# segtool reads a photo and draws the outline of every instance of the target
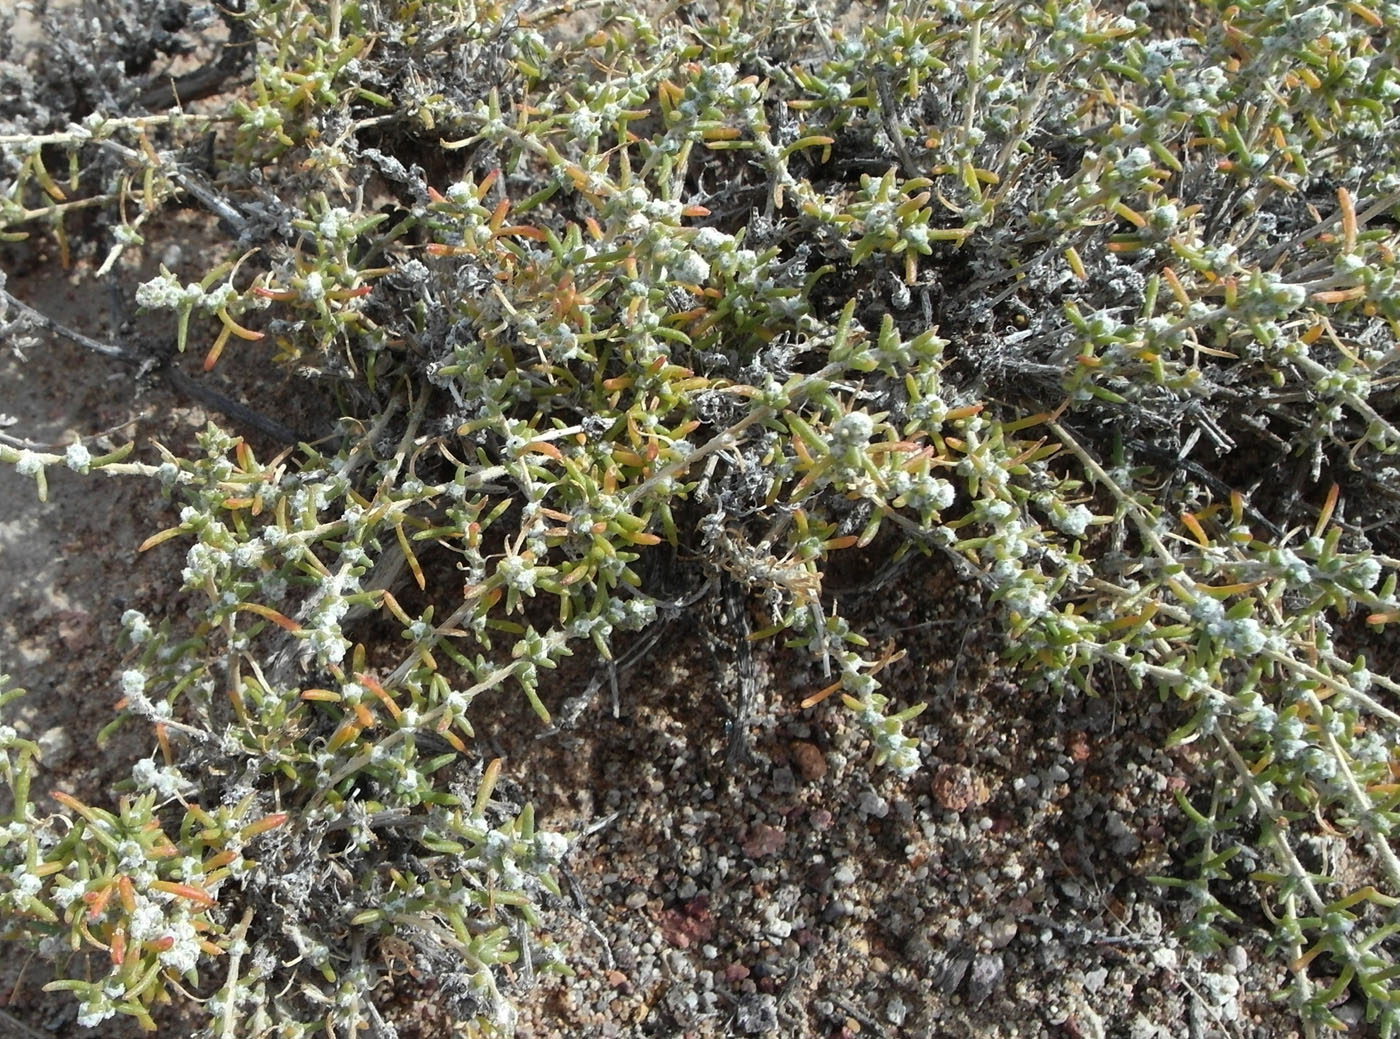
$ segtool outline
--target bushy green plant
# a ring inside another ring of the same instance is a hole
[[[250,0],[239,22],[255,45],[253,82],[204,114],[85,113],[71,126],[18,121],[5,132],[0,234],[58,234],[89,209],[107,213],[112,240],[100,268],[143,243],[143,220],[180,200],[206,208],[227,233],[227,254],[193,285],[164,272],[135,290],[140,306],[173,314],[179,348],[207,340],[206,368],[244,340],[270,339],[284,360],[334,378],[347,419],[333,433],[261,461],[243,439],[211,427],[195,455],[145,462],[0,445],[0,458],[40,480],[51,465],[153,478],[181,505],[180,524],[150,539],[188,544],[183,583],[202,603],[188,620],[127,616],[119,717],[152,723],[162,756],[139,765],[116,813],[70,802],[51,819],[26,799],[33,745],[4,730],[15,808],[1,848],[0,904],[19,938],[106,950],[109,978],[75,982],[87,1020],[148,1009],[206,971],[228,979],[210,1008],[209,1034],[298,1035],[374,1022],[381,942],[405,940],[440,974],[459,1014],[508,1027],[495,965],[557,958],[530,930],[567,839],[536,829],[531,811],[495,805],[470,722],[478,696],[515,687],[547,721],[540,674],[580,647],[609,660],[619,634],[645,630],[669,604],[643,578],[646,555],[683,548],[709,576],[730,574],[767,607],[772,635],[812,655],[840,694],[868,735],[873,761],[907,776],[918,767],[917,713],[877,678],[899,650],[872,651],[821,586],[834,552],[944,553],[1001,608],[1011,654],[1036,681],[1092,693],[1115,679],[1174,700],[1216,783],[1205,801],[1180,798],[1198,850],[1183,876],[1197,944],[1219,943],[1235,917],[1220,884],[1252,884],[1296,981],[1284,995],[1310,1028],[1337,1026],[1327,1006],[1353,984],[1387,1036],[1395,1027],[1397,686],[1338,631],[1357,612],[1373,627],[1396,622],[1397,238],[1400,198],[1396,5],[1255,2],[1197,5],[1188,36],[1158,30],[1146,5],[935,3],[897,7],[843,30],[793,4],[724,5],[689,23],[615,2],[587,3],[588,29],[563,32],[565,9],[422,0]],[[1320,840],[1368,857],[1368,883],[1350,884],[1309,863]],[[217,170],[209,181],[181,166],[178,148],[212,132]],[[366,646],[356,625],[372,613],[397,623],[399,647]],[[1250,479],[1259,464],[1302,467],[1291,497]],[[395,575],[415,583],[423,608],[402,607]]]

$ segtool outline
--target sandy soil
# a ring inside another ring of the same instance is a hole
[[[916,559],[878,591],[838,574],[830,582],[873,643],[896,637],[908,651],[886,683],[902,702],[930,702],[919,723],[925,769],[907,784],[865,769],[867,754],[836,703],[801,712],[796,704],[824,682],[807,661],[745,640],[748,606],[733,592],[683,613],[639,665],[618,674],[615,714],[608,674],[580,656],[554,674],[543,698],[556,711],[599,677],[598,701],[581,727],[546,735],[526,705],[504,696],[478,724],[492,752],[506,756],[507,790],[538,805],[544,824],[581,834],[569,862],[565,899],[550,911],[550,931],[567,946],[578,976],[521,994],[521,1039],[561,1036],[1080,1037],[1284,1039],[1296,1029],[1268,1000],[1283,982],[1281,967],[1263,951],[1248,892],[1241,892],[1237,945],[1218,956],[1194,960],[1171,937],[1179,905],[1147,876],[1176,868],[1174,789],[1200,781],[1195,761],[1159,750],[1175,721],[1153,697],[1121,693],[1095,700],[1039,692],[994,664],[1000,633],[973,593],[939,564]],[[16,717],[45,747],[42,782],[100,802],[150,744],[138,729],[95,747],[92,735],[110,718],[120,660],[113,647],[124,608],[156,615],[180,611],[178,547],[142,556],[137,546],[172,520],[157,490],[143,483],[52,472],[48,503],[37,502],[32,481],[0,467],[0,669],[30,690]],[[47,335],[20,350],[0,342],[0,431],[50,448],[80,437],[102,444],[133,440],[153,459],[152,437],[180,451],[211,415],[163,381],[138,386],[128,370]],[[47,313],[95,336],[119,335],[107,296],[48,256],[13,248],[0,254],[11,292]],[[119,1022],[83,1034],[67,996],[42,993],[43,967],[12,955],[0,961],[0,1036],[126,1036]],[[271,371],[254,349],[219,365],[224,390],[270,414],[295,412],[307,387]],[[390,1003],[401,1037],[452,1035],[432,1006],[432,980],[403,973]],[[182,274],[194,272],[200,233],[188,229]],[[172,1011],[161,1034],[188,1035],[184,1017]],[[121,279],[128,295],[142,272],[127,269]],[[134,335],[169,334],[145,324]]]

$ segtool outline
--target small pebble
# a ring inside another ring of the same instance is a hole
[[[776,1031],[778,1027],[777,1005],[775,997],[770,995],[752,995],[740,1001],[735,1011],[735,1023],[742,1033],[751,1035],[760,1034],[768,1034]]]
[[[1015,936],[1018,929],[1015,919],[1009,916],[1003,916],[994,921],[984,929],[991,949],[1000,949],[1008,945]]]
[[[826,775],[828,768],[826,758],[815,744],[800,740],[790,743],[791,756],[803,781],[809,783],[818,781]]]
[[[860,813],[878,818],[884,818],[889,812],[889,803],[873,791],[868,790],[861,793],[857,802],[857,808]]]
[[[889,1000],[885,1008],[885,1016],[887,1021],[896,1026],[902,1025],[908,1012],[908,1007],[899,996],[895,996]]]
[[[994,953],[975,956],[968,975],[967,992],[969,1002],[974,1006],[980,1005],[997,986],[1004,976],[1004,966],[1001,955]]]
[[[741,847],[745,855],[752,858],[772,855],[782,849],[786,839],[785,833],[781,828],[761,823],[751,828]]]
[[[944,765],[935,773],[931,786],[931,793],[936,803],[947,811],[961,813],[985,803],[991,797],[986,783],[969,769],[960,765]]]

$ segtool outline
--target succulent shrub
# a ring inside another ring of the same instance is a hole
[[[0,906],[10,934],[56,956],[86,947],[108,956],[105,977],[70,981],[87,1023],[209,988],[207,1035],[292,1036],[385,1027],[375,1001],[388,949],[408,944],[461,1018],[508,1031],[504,978],[563,966],[536,926],[569,838],[537,828],[531,810],[493,797],[498,773],[476,743],[477,697],[515,691],[548,723],[543,672],[577,651],[605,660],[681,604],[650,576],[683,553],[709,590],[735,580],[767,611],[766,635],[810,656],[827,680],[802,706],[839,693],[866,735],[872,764],[909,776],[919,767],[918,711],[879,679],[899,647],[871,647],[822,587],[834,554],[945,556],[998,607],[1009,656],[1032,681],[1089,695],[1117,683],[1173,702],[1204,779],[1181,803],[1191,849],[1178,875],[1191,940],[1206,949],[1241,927],[1239,891],[1252,890],[1294,983],[1281,994],[1311,1032],[1340,1026],[1328,1007],[1352,989],[1385,1036],[1397,1025],[1397,681],[1367,666],[1368,641],[1398,620],[1397,226],[1400,215],[1395,4],[1205,1],[1165,19],[1144,4],[930,2],[845,18],[784,2],[651,12],[617,0],[554,6],[427,0],[251,0],[221,13],[220,96],[195,108],[152,111],[152,90],[86,56],[92,84],[66,111],[12,105],[0,134],[0,235],[93,241],[100,273],[145,249],[148,219],[183,204],[218,222],[226,250],[196,283],[164,270],[133,288],[134,303],[170,317],[174,350],[201,349],[207,369],[245,342],[265,339],[288,366],[333,387],[343,419],[329,431],[257,425],[286,446],[260,458],[244,435],[211,425],[193,451],[142,458],[0,441],[0,458],[39,481],[51,465],[152,480],[179,505],[179,523],[146,542],[184,546],[183,585],[200,603],[189,617],[124,617],[115,722],[150,724],[156,744],[113,811],[58,795],[62,812],[45,814],[27,794],[35,744],[0,728],[14,804],[0,846]],[[48,322],[5,293],[0,318],[11,337]],[[88,341],[147,370],[170,359]],[[1326,868],[1345,853],[1365,863],[1364,883]],[[197,142],[213,151],[206,171],[187,158]]]

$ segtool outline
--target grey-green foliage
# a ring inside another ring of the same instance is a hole
[[[112,231],[101,266],[143,246],[148,215],[184,197],[212,211],[229,235],[227,257],[196,284],[164,272],[135,291],[141,306],[173,313],[179,346],[207,342],[206,367],[248,339],[267,338],[285,361],[334,378],[347,418],[332,437],[261,462],[241,440],[211,428],[195,454],[148,463],[0,444],[0,457],[39,478],[53,464],[151,477],[182,505],[179,525],[151,539],[188,545],[183,583],[203,603],[187,622],[128,617],[122,715],[155,725],[164,763],[139,765],[117,815],[68,804],[73,832],[135,832],[170,852],[168,927],[200,924],[200,963],[175,958],[120,884],[143,866],[129,847],[60,840],[17,792],[2,900],[20,938],[128,947],[104,982],[74,981],[91,1020],[112,1009],[137,1015],[201,968],[228,979],[208,1026],[216,1034],[299,1034],[372,1022],[387,949],[406,940],[464,1015],[492,1028],[510,1020],[494,965],[553,956],[530,932],[565,841],[492,800],[471,725],[477,696],[516,687],[546,721],[543,672],[577,649],[601,656],[675,606],[645,580],[647,555],[683,549],[702,582],[727,573],[767,606],[772,634],[813,658],[858,719],[877,765],[918,768],[917,711],[879,681],[898,647],[871,650],[821,586],[832,553],[940,553],[1000,606],[1011,654],[1039,681],[1091,694],[1116,682],[1173,700],[1183,721],[1174,743],[1199,742],[1214,790],[1181,797],[1195,851],[1173,883],[1190,894],[1188,933],[1206,947],[1235,932],[1240,884],[1252,885],[1295,982],[1284,994],[1311,1030],[1337,1026],[1327,1006],[1353,985],[1386,1035],[1395,1029],[1397,683],[1367,668],[1358,634],[1396,621],[1396,223],[1400,202],[1396,4],[1251,3],[1193,6],[1190,35],[1172,36],[1141,3],[1111,12],[1084,3],[904,5],[853,24],[783,3],[663,15],[612,2],[582,3],[586,28],[560,24],[565,8],[281,0],[248,3],[255,78],[209,114],[93,113],[70,125],[9,127],[0,234],[49,225],[65,244],[80,209],[101,207]],[[179,145],[214,134],[213,181],[179,164]],[[1341,880],[1315,865],[1346,853],[1369,863],[1366,881]],[[11,775],[21,777],[35,752],[15,734]],[[370,615],[396,625],[401,642],[372,641]],[[185,821],[143,829],[177,804]]]

